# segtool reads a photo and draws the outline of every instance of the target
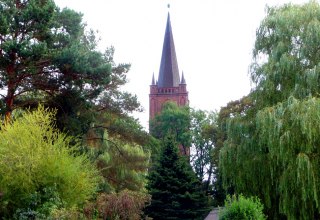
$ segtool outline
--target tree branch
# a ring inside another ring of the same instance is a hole
[[[126,157],[118,145],[118,144],[113,141],[110,140],[110,139],[95,137],[97,138],[86,138],[85,140],[89,141],[92,140],[104,140],[109,142],[113,145],[110,146],[114,145],[122,157],[126,159],[130,159],[127,157]]]

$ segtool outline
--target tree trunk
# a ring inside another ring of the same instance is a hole
[[[14,66],[15,65],[11,64],[7,67],[8,81],[8,83],[7,94],[5,98],[6,109],[5,116],[5,123],[6,123],[10,122],[11,118],[11,114],[13,109],[13,105],[15,88],[15,84],[13,79],[14,75]]]
[[[208,195],[209,194],[209,190],[210,182],[213,170],[212,161],[210,164],[210,168],[208,170],[208,177],[206,185],[206,194]]]

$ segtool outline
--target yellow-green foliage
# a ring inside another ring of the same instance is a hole
[[[23,113],[22,116],[12,122],[1,127],[0,134],[0,191],[3,195],[0,201],[0,209],[10,209],[25,208],[24,202],[31,194],[45,192],[45,189],[55,189],[63,208],[64,207],[76,206],[84,202],[88,199],[95,193],[97,184],[97,172],[84,155],[75,155],[73,149],[69,144],[72,139],[54,128],[53,124],[54,112],[40,106],[36,111]]]
[[[225,206],[223,210],[219,213],[219,220],[265,220],[266,218],[263,213],[263,206],[258,198],[256,197],[245,198],[244,196],[240,195],[239,196],[233,195],[232,198],[229,194],[225,201]]]

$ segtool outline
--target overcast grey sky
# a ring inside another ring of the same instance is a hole
[[[115,48],[115,62],[120,63],[131,63],[132,67],[128,75],[129,82],[124,89],[137,95],[145,111],[135,115],[146,128],[148,124],[148,95],[153,71],[157,79],[159,70],[166,20],[168,11],[167,4],[171,5],[170,14],[180,74],[182,70],[185,76],[189,93],[190,106],[204,110],[218,110],[232,100],[236,100],[249,93],[251,87],[248,72],[248,68],[252,59],[252,51],[255,39],[255,32],[264,16],[266,6],[281,5],[285,3],[304,3],[308,0],[182,0],[86,0],[55,0],[58,6],[71,8],[84,14],[84,20],[88,25],[88,27],[98,31],[101,38],[100,46],[102,50],[112,44]]]

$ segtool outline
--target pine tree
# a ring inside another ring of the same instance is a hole
[[[147,187],[152,197],[151,204],[146,209],[146,214],[156,220],[159,219],[204,219],[204,217],[208,212],[208,200],[201,189],[201,184],[199,180],[196,176],[187,160],[184,156],[180,156],[178,152],[178,148],[172,138],[167,138],[164,142],[164,146],[157,163],[151,172],[148,178],[149,181]]]

